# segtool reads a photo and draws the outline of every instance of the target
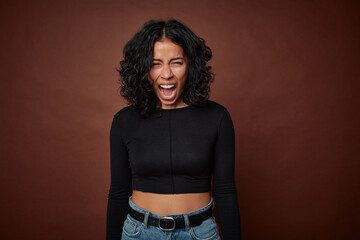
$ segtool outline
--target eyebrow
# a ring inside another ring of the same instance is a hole
[[[184,60],[184,58],[180,57],[176,57],[178,58],[172,58],[170,61],[170,62],[176,60],[181,60],[179,59]],[[158,61],[163,62],[161,59],[153,59],[153,61]]]

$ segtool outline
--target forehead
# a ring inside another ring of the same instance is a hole
[[[185,57],[182,47],[170,40],[166,38],[155,42],[154,47],[154,54],[153,52],[154,58],[161,58],[161,57],[165,58],[170,57],[168,58],[181,57]]]

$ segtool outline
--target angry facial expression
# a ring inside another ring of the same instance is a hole
[[[153,87],[156,94],[161,103],[161,108],[166,109],[178,108],[186,106],[181,97],[187,78],[187,59],[181,46],[180,46],[167,38],[164,38],[154,43],[154,49],[151,69],[149,73],[148,78]]]

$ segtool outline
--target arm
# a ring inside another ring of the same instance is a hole
[[[123,143],[121,133],[119,118],[115,115],[112,122],[110,133],[110,146],[111,178],[111,182],[108,196],[107,219],[106,240],[115,239],[120,239],[121,237],[123,224],[129,209],[128,198],[130,197],[132,188],[131,185],[131,171],[128,159],[128,153],[126,147]]]
[[[241,239],[241,233],[239,209],[238,210],[237,192],[234,180],[235,156],[235,140],[234,127],[229,113],[225,108],[218,130],[218,138],[215,147],[213,185],[213,193],[214,199],[225,240],[237,240]]]

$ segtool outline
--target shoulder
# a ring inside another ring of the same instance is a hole
[[[218,102],[212,100],[208,100],[206,106],[205,104],[205,109],[206,109],[211,112],[211,113],[221,117],[225,114],[229,114],[229,113],[226,107]]]
[[[201,119],[202,122],[208,122],[208,123],[213,125],[214,126],[219,126],[225,117],[229,116],[229,113],[226,107],[222,104],[218,102],[211,100],[207,100],[206,104],[202,106],[192,108],[194,109],[194,115],[193,113],[191,117]]]
[[[131,106],[126,106],[117,111],[114,115],[114,117],[118,118],[126,116],[130,114],[131,114],[131,113],[133,110]]]
[[[127,127],[123,127],[125,126],[129,126],[129,123],[134,122],[135,117],[135,111],[131,106],[126,106],[122,108],[113,114],[112,124],[111,131],[112,133],[116,133],[116,131],[120,131],[122,136],[127,130]]]
[[[114,121],[118,122],[119,123],[124,123],[124,121],[128,121],[134,118],[137,114],[137,112],[133,109],[134,108],[130,105],[122,108],[115,113],[114,114]]]
[[[216,111],[218,111],[222,112],[226,110],[227,110],[226,107],[218,102],[212,100],[208,100],[207,106],[212,109]]]
[[[217,102],[209,100],[208,106],[209,104],[209,109],[213,109],[210,111],[214,112],[213,114],[214,118],[216,115],[216,121],[219,127],[220,126],[225,126],[225,125],[229,126],[233,126],[232,118],[230,113],[227,108],[223,105]]]

